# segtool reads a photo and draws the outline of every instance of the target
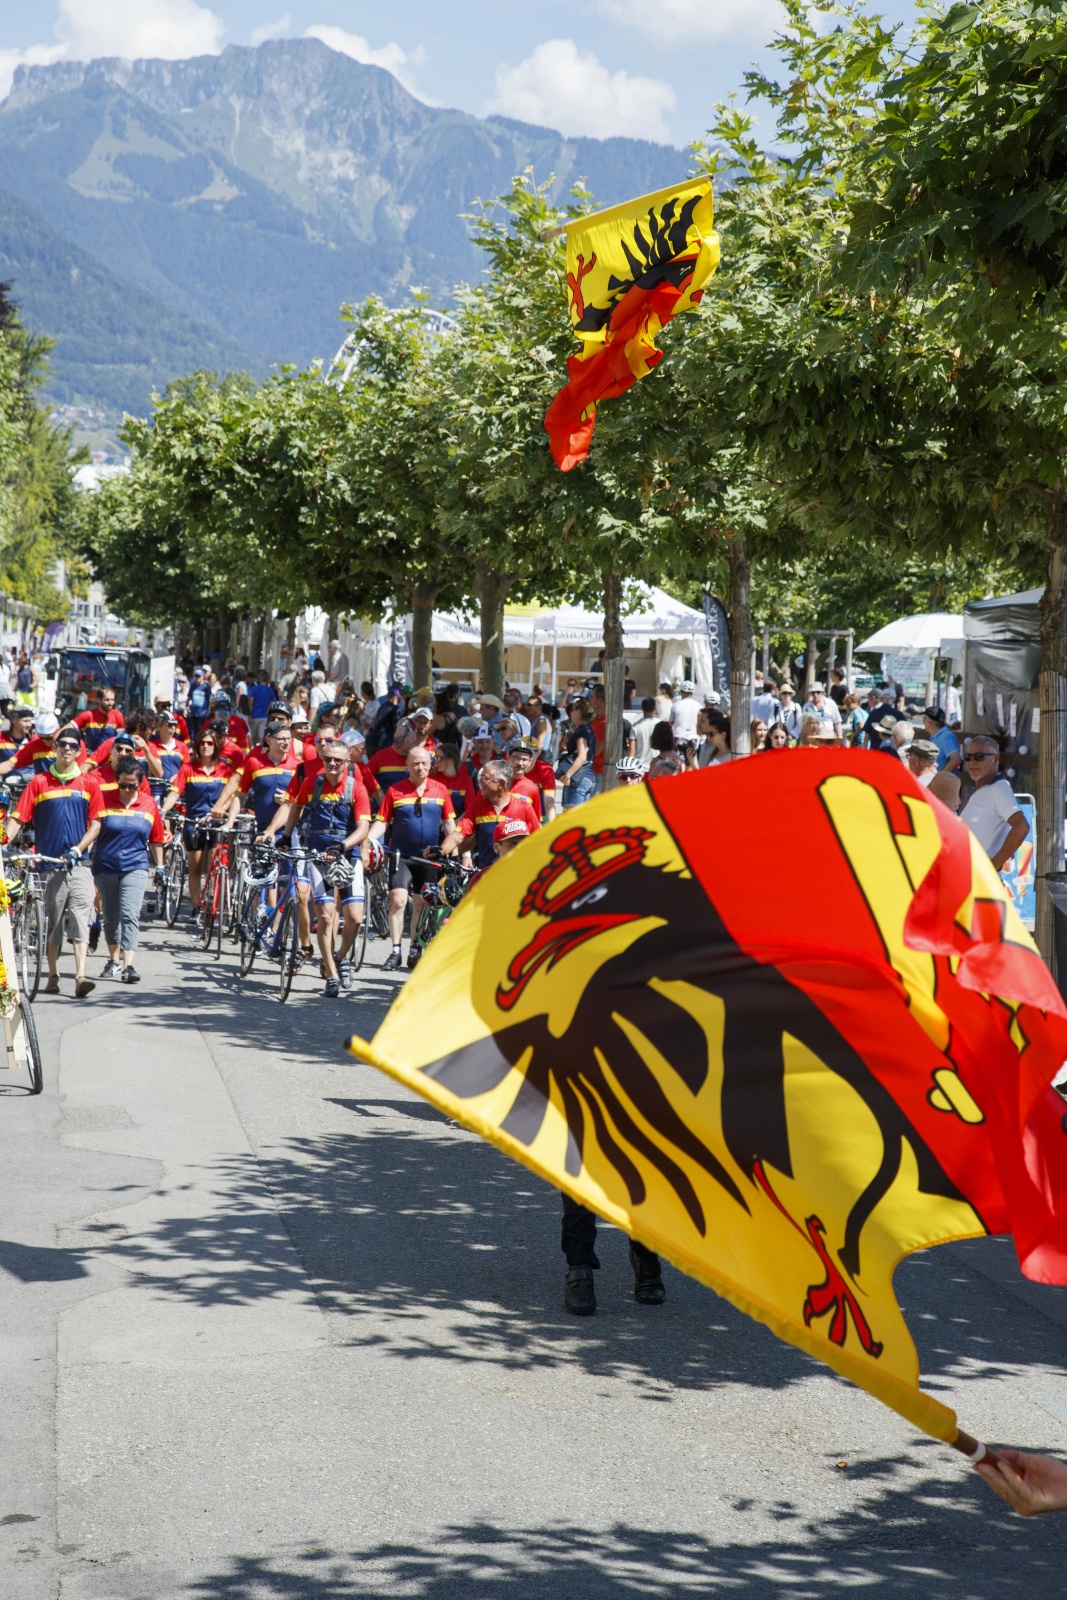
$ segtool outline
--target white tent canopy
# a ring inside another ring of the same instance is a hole
[[[875,651],[897,655],[912,652],[924,658],[940,654],[942,638],[958,638],[963,636],[963,615],[933,613],[900,618],[878,630],[867,639],[855,647],[860,652]]]

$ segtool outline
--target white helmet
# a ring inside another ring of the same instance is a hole
[[[627,755],[619,759],[614,766],[617,773],[636,773],[644,775],[646,771],[645,763],[639,757]]]

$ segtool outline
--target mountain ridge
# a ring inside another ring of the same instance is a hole
[[[231,341],[259,365],[329,356],[340,341],[338,307],[373,291],[399,304],[416,284],[445,304],[457,283],[475,278],[483,265],[462,215],[507,189],[516,174],[529,170],[561,197],[581,178],[605,206],[684,177],[689,161],[684,151],[643,141],[575,139],[501,115],[484,119],[417,100],[390,74],[308,39],[241,46],[180,62],[104,60],[21,67],[0,112],[0,184],[70,242],[186,320]]]

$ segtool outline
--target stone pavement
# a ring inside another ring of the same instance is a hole
[[[674,1271],[663,1309],[635,1305],[622,1235],[604,1233],[597,1317],[579,1322],[563,1313],[558,1198],[548,1187],[341,1051],[348,1032],[372,1033],[396,989],[379,943],[355,994],[329,1003],[309,976],[282,1007],[266,971],[242,984],[232,958],[211,962],[181,933],[148,932],[139,988],[101,984],[89,1001],[39,998],[35,1011],[46,1055],[47,1088],[37,1099],[0,1074],[0,1600],[356,1600],[367,1595],[445,1600],[584,1600],[821,1597],[866,1590],[882,1597],[1051,1600],[1064,1594],[1067,1516],[1028,1523],[1011,1517],[956,1457]],[[1067,1292],[1024,1284],[1005,1241],[978,1241],[912,1258],[897,1273],[929,1388],[958,1408],[963,1426],[984,1437],[1067,1453]]]

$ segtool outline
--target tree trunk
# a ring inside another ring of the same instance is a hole
[[[263,656],[264,626],[264,613],[261,607],[252,608],[252,621],[249,660],[249,670],[253,673],[258,672],[262,666]]]
[[[1067,492],[1061,489],[1054,496],[1046,538],[1046,585],[1040,608],[1041,666],[1040,681],[1040,729],[1036,829],[1036,915],[1035,936],[1039,949],[1055,978],[1056,971],[1053,906],[1046,882],[1050,874],[1063,873],[1065,865],[1064,838],[1064,802],[1067,789]]]
[[[285,667],[287,672],[292,670],[296,651],[297,613],[291,610],[287,619],[285,652],[286,656]]]
[[[749,755],[752,707],[752,668],[753,634],[750,601],[750,570],[744,538],[734,534],[728,541],[730,584],[730,598],[729,613],[732,661],[730,690],[731,698],[731,747],[735,755]]]
[[[616,763],[623,755],[622,736],[625,665],[623,654],[623,636],[621,608],[623,583],[621,571],[615,567],[603,572],[604,616],[604,649],[605,733],[602,791],[612,790],[617,784]]]
[[[432,666],[432,628],[434,603],[440,587],[426,580],[416,584],[412,596],[412,654],[413,688],[433,687]]]
[[[483,691],[502,698],[506,687],[506,676],[504,642],[504,606],[509,580],[482,568],[477,575],[477,591],[480,607],[481,649],[482,662],[481,675]]]

